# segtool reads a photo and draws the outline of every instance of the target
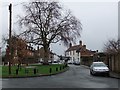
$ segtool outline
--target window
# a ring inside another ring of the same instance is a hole
[[[75,55],[75,51],[73,51],[73,55]]]
[[[70,56],[71,54],[72,50],[71,52],[70,50]]]
[[[69,52],[65,53],[68,55],[69,55]]]
[[[74,57],[72,57],[73,59],[74,62]]]

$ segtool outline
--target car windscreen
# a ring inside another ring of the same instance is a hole
[[[96,63],[92,65],[95,67],[105,67],[107,66],[103,63]]]

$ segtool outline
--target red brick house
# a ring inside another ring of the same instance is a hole
[[[20,38],[15,37],[13,36],[11,40],[12,44],[11,42],[11,57],[12,55],[11,64],[14,65],[20,63],[25,63],[27,58],[32,57],[34,56],[34,52],[33,47],[29,46],[28,46],[26,41]],[[9,59],[9,54],[10,54],[9,50],[9,46],[7,44],[5,59],[4,63],[8,63]],[[27,62],[29,62],[28,60]]]
[[[44,57],[44,48],[42,47],[39,49],[38,47],[38,52],[40,59],[40,61],[43,61]],[[54,59],[55,52],[54,54],[53,52],[49,50],[49,56],[48,61],[53,61]]]

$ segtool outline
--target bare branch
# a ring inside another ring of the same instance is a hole
[[[47,50],[49,47],[51,43],[56,43],[60,41],[64,41],[62,42],[66,45],[71,42],[75,42],[75,39],[80,36],[80,31],[82,30],[81,26],[82,26],[80,22],[76,17],[72,15],[70,11],[63,13],[62,11],[64,10],[60,5],[58,2],[31,2],[28,4],[24,5],[25,9],[24,8],[26,15],[19,20],[20,24],[24,29],[25,31],[20,34],[21,35],[26,38],[26,40],[27,42],[36,44],[41,45],[43,46],[45,51],[47,52]]]
[[[114,40],[110,40],[105,44],[104,51],[106,51],[108,53],[116,53],[120,52],[120,43],[119,42],[120,40],[116,40],[112,39]]]

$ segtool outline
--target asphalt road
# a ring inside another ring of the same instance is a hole
[[[17,78],[11,79],[13,78],[9,79],[2,79],[0,81],[2,80],[2,88],[118,88],[118,79],[113,78],[109,77],[101,76],[91,76],[89,73],[89,69],[84,67],[85,66],[80,66],[70,65],[70,66],[69,70],[63,73],[57,75],[49,76],[40,77],[28,78],[19,78],[15,79]]]

